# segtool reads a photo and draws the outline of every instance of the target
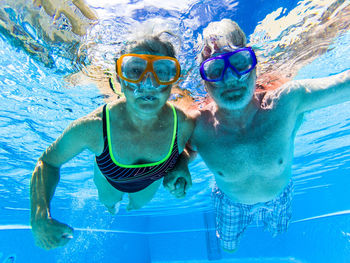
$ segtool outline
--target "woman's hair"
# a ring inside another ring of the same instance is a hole
[[[145,38],[140,41],[136,41],[129,43],[126,44],[125,49],[126,53],[131,53],[139,51],[143,51],[151,53],[160,53],[175,58],[175,49],[173,45],[169,41],[165,41],[160,39],[159,35],[155,36],[151,36]]]
[[[175,58],[176,51],[174,45],[169,40],[180,40],[181,45],[181,41],[179,37],[173,33],[167,30],[164,30],[160,32],[155,33],[154,25],[144,24],[146,25],[140,25],[139,31],[142,33],[132,34],[131,39],[129,38],[123,45],[121,53],[124,54],[137,52],[158,53],[165,54],[163,55]]]
[[[160,40],[159,35],[155,36],[146,37],[140,41],[137,41],[127,42],[124,46],[122,53],[122,54],[133,53],[141,51],[141,52],[154,53],[159,53],[175,58],[175,50],[173,45],[168,41],[166,41]],[[115,71],[117,68],[117,62],[115,65]]]
[[[160,39],[160,36],[165,33],[169,34],[173,36],[174,36],[172,33],[165,31],[162,32],[154,36],[150,36],[142,37],[142,40],[137,40],[129,41],[125,42],[123,48],[121,52],[121,56],[123,54],[139,52],[156,53],[160,53],[165,55],[171,57],[175,58],[175,53],[176,55],[175,49],[172,43],[168,42],[170,41]],[[117,64],[115,64],[115,67],[117,67]]]

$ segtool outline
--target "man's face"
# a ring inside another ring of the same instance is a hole
[[[208,92],[218,105],[219,107],[224,108],[230,110],[235,110],[244,108],[251,100],[253,96],[255,90],[256,72],[256,68],[252,69],[249,73],[241,75],[237,74],[230,66],[223,72],[225,72],[221,80],[213,82],[205,81],[205,86]],[[216,57],[220,55],[224,54],[228,52],[227,50],[220,50],[220,52],[216,52],[210,57]],[[239,68],[240,64],[234,64],[235,68]],[[215,66],[213,70],[215,74]]]

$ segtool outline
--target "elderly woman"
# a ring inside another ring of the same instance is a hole
[[[96,154],[94,180],[97,187],[100,201],[106,206],[111,213],[115,213],[115,207],[122,198],[124,193],[129,193],[129,201],[128,210],[140,208],[150,201],[159,187],[164,176],[177,162],[182,151],[193,130],[193,123],[184,113],[167,102],[173,84],[178,80],[180,73],[180,66],[175,56],[175,52],[171,43],[162,41],[156,35],[126,46],[126,53],[117,60],[116,66],[117,78],[125,97],[97,109],[86,116],[74,121],[52,145],[48,147],[39,159],[33,174],[31,182],[31,221],[32,229],[37,245],[48,250],[65,244],[72,238],[72,228],[52,218],[50,211],[50,203],[60,176],[59,168],[86,148]],[[190,177],[186,183],[186,188],[191,187]]]

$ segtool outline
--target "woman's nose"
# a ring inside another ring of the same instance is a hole
[[[154,73],[148,72],[147,72],[143,78],[142,83],[142,84],[144,87],[145,88],[153,88],[157,86],[157,83],[153,74]]]

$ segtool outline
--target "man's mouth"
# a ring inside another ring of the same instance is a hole
[[[246,87],[230,86],[228,87],[221,93],[225,95],[226,94],[237,94],[242,92],[245,88]]]

